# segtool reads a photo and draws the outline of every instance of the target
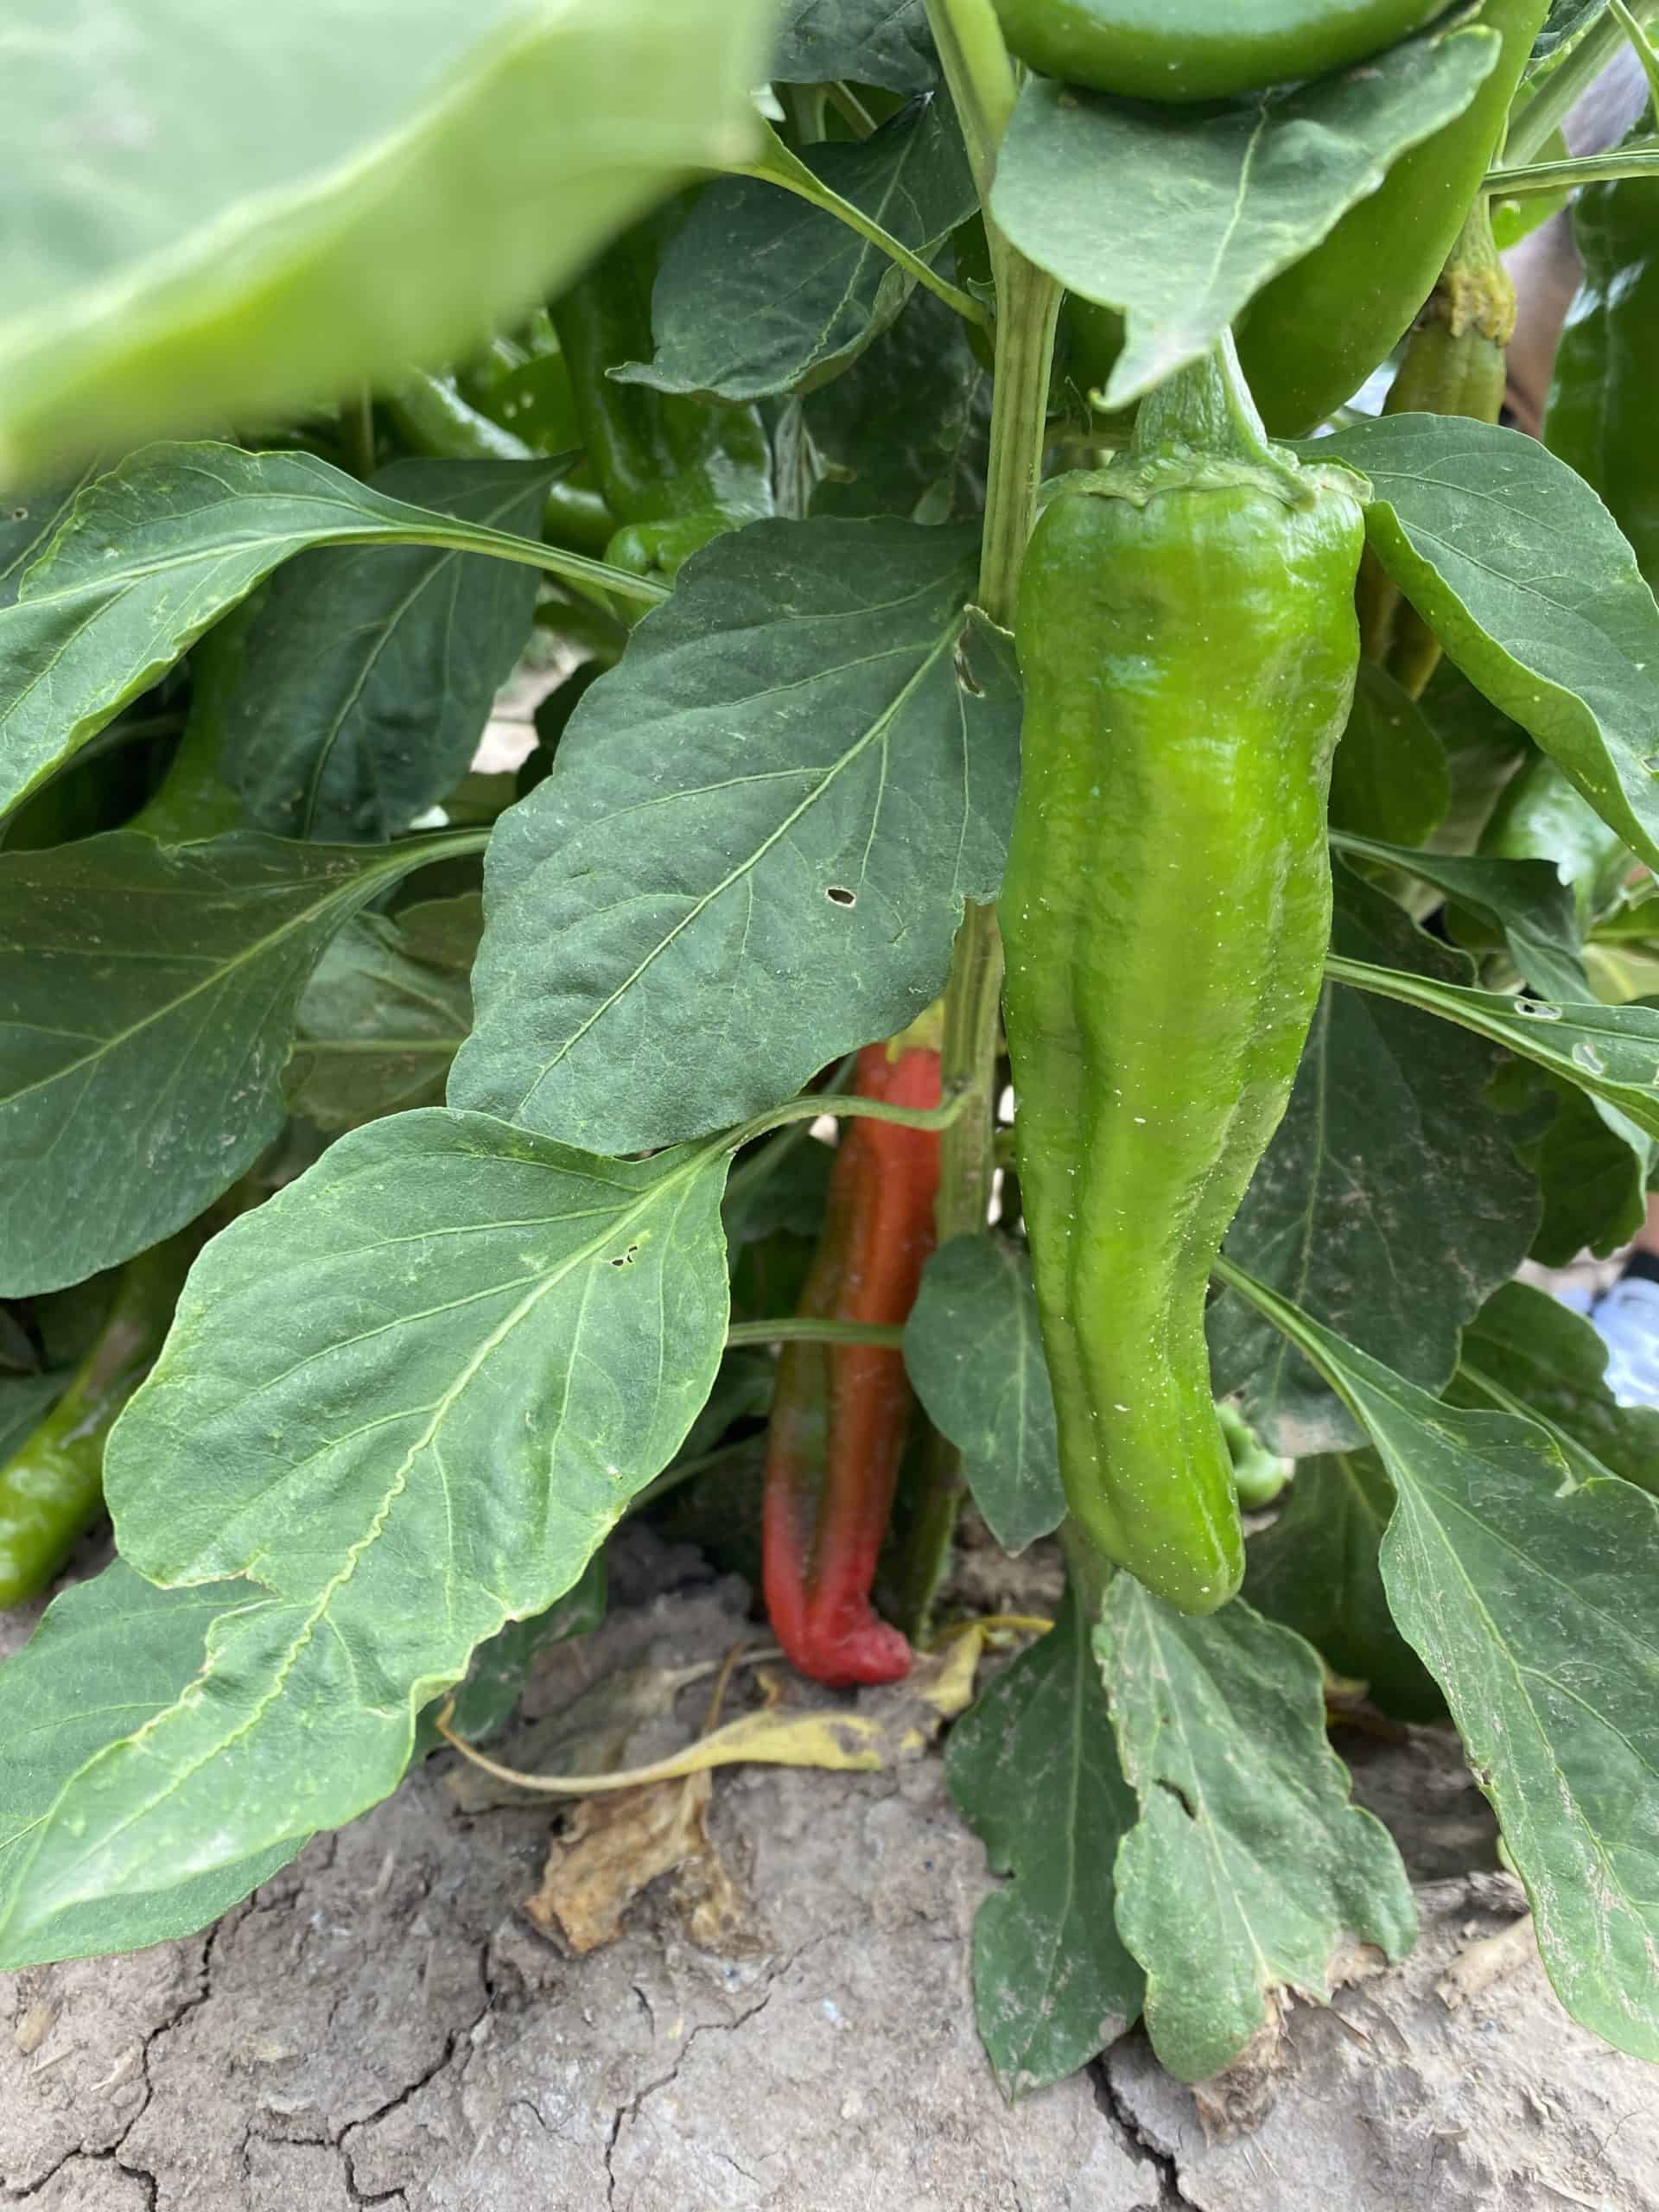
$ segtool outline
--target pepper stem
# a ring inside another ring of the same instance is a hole
[[[1273,462],[1276,458],[1243,372],[1230,329],[1209,353],[1175,372],[1144,398],[1139,409],[1130,452],[1136,459],[1199,450],[1207,455],[1255,462]]]

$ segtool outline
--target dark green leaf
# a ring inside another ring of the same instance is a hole
[[[988,1234],[957,1236],[931,1256],[905,1332],[905,1363],[918,1396],[935,1427],[959,1448],[976,1504],[1002,1548],[1014,1554],[1058,1526],[1065,1514],[1053,1403],[1041,1344],[1029,1258],[1011,1243]]]
[[[474,893],[405,906],[397,916],[360,915],[347,923],[323,953],[301,1000],[289,1090],[293,1107],[326,1131],[340,1131],[393,1111],[440,1103],[450,1064],[471,1024],[470,972],[482,929],[481,899]]]
[[[546,780],[499,822],[488,851],[486,933],[474,978],[477,1021],[451,1075],[450,1099],[607,1152],[632,1152],[737,1122],[779,1102],[844,1051],[905,1027],[943,988],[963,899],[990,899],[1000,880],[1017,771],[1018,686],[1005,645],[963,611],[976,571],[975,534],[899,523],[763,522],[716,540],[682,569],[672,600],[638,625],[623,660],[582,699]]]
[[[357,542],[450,545],[526,556],[525,541],[388,499],[308,454],[248,454],[228,445],[194,444],[149,447],[92,486],[21,580],[16,602],[0,607],[0,811],[14,804],[171,666],[195,639],[287,558],[311,546]]]
[[[1459,1369],[1446,1395],[1459,1406],[1524,1412],[1548,1427],[1580,1480],[1607,1471],[1659,1495],[1659,1410],[1618,1405],[1606,1384],[1607,1347],[1592,1324],[1554,1298],[1522,1282],[1511,1282],[1494,1292],[1465,1333]]]
[[[471,762],[497,690],[511,671],[531,627],[539,582],[534,569],[440,548],[374,546],[305,553],[281,569],[238,632],[234,678],[226,691],[224,775],[241,794],[249,823],[282,836],[375,842],[400,834],[454,786]],[[533,540],[551,470],[538,463],[408,460],[380,470],[372,487],[384,496]]]
[[[937,79],[938,69],[923,0],[782,0],[770,77],[779,82],[814,84],[847,79],[900,92],[925,91]]]
[[[617,371],[619,381],[644,383],[665,392],[746,400],[810,390],[846,368],[897,317],[914,287],[915,278],[834,213],[759,177],[719,181],[704,193],[664,257],[653,296],[655,359]],[[810,175],[928,261],[977,204],[962,138],[948,99],[932,97],[912,103],[866,140],[820,143],[800,157]],[[765,159],[788,174],[795,159],[776,141]]]
[[[1611,1475],[1576,1483],[1559,1446],[1539,1425],[1510,1414],[1460,1412],[1421,1391],[1258,1286],[1250,1292],[1344,1394],[1381,1454],[1399,1498],[1380,1556],[1393,1617],[1443,1687],[1477,1781],[1496,1807],[1507,1850],[1527,1889],[1544,1964],[1567,2011],[1622,2050],[1659,2059],[1659,1503]]]
[[[1364,661],[1361,665],[1349,721],[1333,761],[1329,815],[1332,829],[1408,846],[1419,844],[1445,818],[1452,790],[1445,748],[1415,701],[1378,665]]]
[[[1393,1488],[1374,1452],[1361,1451],[1313,1456],[1299,1462],[1278,1518],[1248,1543],[1246,1595],[1258,1611],[1294,1630],[1317,1649],[1335,1673],[1364,1681],[1375,1704],[1405,1720],[1428,1721],[1443,1716],[1446,1703],[1436,1684],[1395,1626],[1388,1605],[1378,1562],[1379,1544],[1394,1507]]]
[[[599,245],[689,173],[745,158],[757,135],[749,89],[765,76],[767,0],[297,0],[276,10],[224,10],[207,23],[186,0],[113,0],[90,28],[51,0],[17,0],[0,35],[0,79],[29,132],[13,147],[0,266],[0,481],[166,431],[276,416],[467,351],[514,313],[575,272]]]
[[[1463,110],[1496,61],[1499,41],[1491,31],[1455,19],[1450,30],[1404,42],[1357,69],[1243,99],[1221,110],[1133,104],[1093,95],[1039,76],[1027,79],[998,156],[991,213],[1017,247],[1072,291],[1125,313],[1128,334],[1106,387],[1106,406],[1122,407],[1208,351],[1262,285],[1316,246],[1350,207],[1378,187],[1390,162]]]
[[[1653,736],[1659,686],[1659,610],[1627,543],[1595,493],[1533,437],[1461,416],[1407,415],[1380,418],[1318,442],[1308,450],[1346,461],[1370,478],[1375,495],[1367,510],[1368,539],[1386,569],[1469,678],[1557,761],[1592,807],[1649,866],[1659,865],[1659,755]]]
[[[1519,1147],[1537,1174],[1544,1210],[1529,1255],[1545,1266],[1567,1267],[1586,1249],[1605,1257],[1637,1235],[1646,1218],[1648,1184],[1659,1153],[1656,1141],[1604,1101],[1527,1066],[1524,1072],[1533,1087],[1556,1099],[1555,1113],[1537,1139]]]
[[[216,1237],[193,1269],[162,1357],[111,1433],[105,1481],[124,1559],[166,1587],[249,1577],[213,1592],[207,1638],[130,1731],[107,1729],[105,1748],[60,1752],[36,1729],[26,1740],[54,1774],[30,1848],[0,1880],[0,1956],[8,1965],[61,1946],[67,1930],[95,1916],[99,1948],[182,1932],[199,1917],[194,1890],[165,1893],[349,1820],[393,1788],[411,1755],[416,1711],[465,1671],[474,1648],[511,1620],[543,1612],[573,1586],[631,1498],[670,1459],[714,1381],[727,1323],[726,1274],[718,1212],[727,1156],[718,1143],[639,1163],[600,1162],[484,1118],[436,1110],[396,1116],[346,1135],[306,1175]],[[10,1803],[25,1705],[10,1703],[10,1669],[0,1673],[0,1802]]]
[[[466,1679],[457,1690],[448,1726],[467,1742],[480,1743],[499,1733],[516,1709],[536,1655],[546,1645],[591,1633],[603,1623],[607,1608],[606,1556],[601,1549],[592,1557],[578,1582],[550,1607],[527,1618],[511,1622],[476,1649]]]
[[[78,1770],[171,1707],[179,1688],[200,1669],[210,1630],[247,1598],[246,1584],[220,1583],[169,1591],[158,1590],[118,1560],[93,1581],[72,1587],[56,1598],[28,1646],[0,1666],[0,1702],[8,1714],[0,1796],[0,1913],[41,1848],[54,1807]],[[107,1904],[95,1895],[60,1915],[39,1937],[0,1933],[0,1954],[9,1968],[119,1948],[138,1948],[216,1918],[293,1857],[305,1839],[299,1835],[249,1858],[196,1870],[181,1856],[173,1888]]]
[[[1096,1641],[1123,1769],[1139,1799],[1139,1817],[1117,1853],[1118,1932],[1147,1973],[1146,2024],[1159,2058],[1179,2080],[1198,2082],[1228,2065],[1265,2024],[1281,1991],[1327,2001],[1332,1963],[1351,1939],[1370,1943],[1398,1960],[1416,1937],[1411,1887],[1391,1838],[1371,1815],[1349,1803],[1350,1777],[1327,1744],[1319,1661],[1301,1638],[1235,1601],[1205,1619],[1178,1615],[1122,1572],[1109,1583]]]
[[[66,1388],[69,1377],[66,1373],[18,1372],[8,1370],[0,1373],[0,1469],[23,1444]]]
[[[0,1294],[16,1294],[73,1282],[142,1250],[188,1222],[236,1179],[280,1131],[285,1114],[281,1082],[302,991],[330,938],[368,900],[429,858],[478,848],[473,836],[429,839],[382,850],[292,844],[241,831],[202,844],[170,848],[126,830],[43,852],[0,855]]]
[[[861,518],[891,514],[928,523],[969,518],[982,505],[991,381],[973,353],[960,317],[934,295],[918,288],[893,326],[875,340],[851,368],[804,402],[804,423],[822,477],[810,501],[813,514]]]
[[[957,1808],[983,1840],[992,1869],[1014,1879],[982,1903],[975,1920],[973,1963],[976,2010],[981,2036],[1004,2091],[1012,2098],[1076,2073],[1133,2021],[1141,2006],[1143,1977],[1118,1936],[1114,1920],[1113,1867],[1120,1840],[1135,1817],[1134,1801],[1119,1766],[1104,1695],[1077,1599],[1069,1592],[1054,1628],[993,1681],[950,1735],[946,1774]]]
[[[1492,1051],[1424,1015],[1393,1010],[1353,992],[1326,988],[1317,1011],[1286,1117],[1256,1172],[1226,1242],[1229,1256],[1402,1370],[1436,1388],[1452,1371],[1459,1332],[1489,1290],[1512,1274],[1527,1252],[1540,1207],[1533,1180],[1515,1156],[1510,1126],[1481,1095],[1499,1062]],[[1289,1344],[1243,1301],[1226,1295],[1213,1304],[1208,1319],[1217,1391],[1243,1390],[1247,1414],[1277,1450],[1294,1455],[1345,1447],[1359,1440],[1350,1417]],[[1341,949],[1435,981],[1467,974],[1468,961],[1420,931],[1391,900],[1338,865],[1334,942]]]
[[[1547,996],[1581,1001],[1591,995],[1580,951],[1580,935],[1572,894],[1554,866],[1544,861],[1446,855],[1363,837],[1338,835],[1332,841],[1344,855],[1385,863],[1431,885],[1503,936],[1512,963],[1529,989]]]

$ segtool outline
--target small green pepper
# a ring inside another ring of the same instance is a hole
[[[524,440],[468,404],[452,378],[417,373],[386,404],[386,411],[401,436],[415,452],[442,459],[528,461],[538,457]],[[557,480],[550,486],[543,522],[543,536],[551,543],[573,550],[601,553],[616,529],[615,519],[598,493]]]
[[[1242,1511],[1259,1511],[1277,1500],[1289,1481],[1294,1462],[1272,1453],[1236,1407],[1226,1402],[1217,1402],[1216,1410],[1230,1457],[1234,1487]]]
[[[659,256],[683,218],[683,206],[671,205],[632,226],[550,309],[571,378],[571,394],[589,466],[620,529],[607,552],[614,563],[640,571],[654,565],[671,575],[684,559],[715,536],[773,512],[772,461],[766,431],[758,409],[664,394],[644,385],[619,382],[607,372],[632,361],[650,359],[653,348],[652,301]]]
[[[19,1604],[45,1588],[62,1567],[101,1506],[103,1454],[109,1431],[159,1353],[200,1236],[187,1231],[133,1260],[124,1267],[103,1329],[51,1409],[0,1470],[0,1610]]]
[[[1331,916],[1325,806],[1331,759],[1347,720],[1359,654],[1352,594],[1363,532],[1355,477],[1306,466],[1265,443],[1229,345],[1142,401],[1132,448],[1103,472],[1060,480],[1030,542],[1015,632],[1026,688],[1019,800],[999,912],[1007,955],[1006,1020],[1017,1101],[1016,1150],[1069,1507],[1098,1548],[1182,1611],[1205,1613],[1233,1595],[1243,1565],[1231,1460],[1212,1401],[1203,1314],[1211,1267],[1247,1184],[1284,1110],[1321,983]]]
[[[1484,0],[1478,21],[1500,35],[1497,58],[1466,109],[1393,164],[1380,188],[1351,208],[1319,246],[1264,288],[1251,304],[1237,335],[1241,362],[1268,428],[1275,436],[1303,435],[1314,429],[1357,391],[1407,332],[1441,274],[1503,131],[1510,102],[1549,0]]]
[[[1417,29],[1441,10],[1446,0],[995,0],[1008,47],[1016,57],[1038,71],[1095,90],[1163,104],[1211,100],[1325,73],[1375,54]]]

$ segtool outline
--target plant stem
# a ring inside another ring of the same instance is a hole
[[[1610,10],[1593,22],[1568,54],[1541,85],[1537,92],[1515,117],[1503,149],[1506,166],[1517,167],[1529,162],[1555,132],[1577,101],[1602,73],[1625,39],[1624,29]],[[1652,0],[1632,11],[1643,24],[1653,13]]]
[[[1005,631],[1014,628],[1020,580],[1042,469],[1053,339],[1062,295],[1058,281],[1027,261],[1001,234],[988,213],[996,149],[1014,108],[1016,82],[989,0],[926,0],[928,16],[965,137],[985,217],[997,298],[994,394],[978,594],[983,612]],[[968,905],[958,934],[944,1007],[942,1079],[947,1096],[960,1093],[966,1110],[944,1134],[936,1222],[939,1241],[985,1229],[992,1189],[997,1023],[1003,960],[994,907]],[[931,1436],[899,1575],[908,1632],[922,1638],[947,1563],[964,1487],[960,1453],[940,1436]]]
[[[365,385],[356,389],[340,406],[341,433],[353,473],[361,480],[366,480],[375,472],[376,451],[372,397]]]
[[[906,1108],[855,1094],[842,1095],[827,1092],[808,1094],[785,1102],[728,1132],[721,1141],[732,1152],[774,1129],[823,1115],[885,1121],[914,1128],[946,1130],[962,1116],[969,1102],[964,1095],[952,1095],[938,1109]]]
[[[982,206],[988,207],[997,150],[1013,111],[1017,90],[1014,73],[991,0],[925,0],[926,15],[964,138]]]
[[[1482,189],[1489,194],[1512,198],[1542,192],[1561,192],[1589,183],[1643,175],[1659,178],[1659,142],[1649,141],[1637,148],[1628,147],[1605,153],[1492,170],[1484,178]]]
[[[792,1342],[823,1342],[833,1344],[873,1345],[893,1349],[902,1348],[904,1325],[860,1322],[806,1316],[787,1316],[731,1323],[725,1338],[728,1347]]]

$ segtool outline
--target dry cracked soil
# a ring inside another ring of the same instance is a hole
[[[1273,2062],[1195,2100],[1131,2033],[1078,2077],[1009,2107],[976,2044],[969,1984],[971,1918],[990,1885],[981,1847],[951,1810],[937,1751],[874,1775],[741,1767],[718,1775],[706,1808],[716,1860],[652,1881],[621,1913],[620,1935],[582,1955],[525,1914],[562,1813],[437,1758],[353,1827],[314,1842],[293,1866],[205,1933],[139,1954],[0,1975],[0,2202],[57,2212],[1311,2212],[1351,2207],[1649,2212],[1659,2206],[1659,2083],[1651,2069],[1602,2046],[1560,2012],[1532,1948],[1517,1886],[1497,1870],[1491,1821],[1446,1739],[1419,1730],[1400,1743],[1344,1734],[1359,1796],[1394,1827],[1418,1886],[1423,1939],[1402,1967],[1355,1982],[1327,2009],[1294,2005]],[[543,1655],[512,1755],[602,1676],[716,1659],[752,1630],[745,1586],[642,1535],[625,1553],[610,1620],[596,1636]],[[706,1685],[665,1708],[616,1720],[615,1745],[633,1764],[683,1741],[697,1728]],[[0,1623],[0,1650],[16,1647],[30,1622]]]

